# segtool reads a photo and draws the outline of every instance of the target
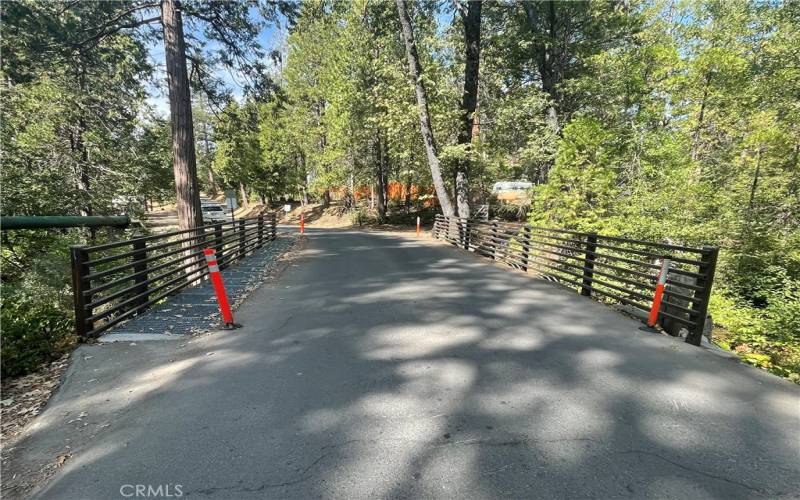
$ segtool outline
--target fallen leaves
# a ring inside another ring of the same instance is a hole
[[[57,466],[59,467],[63,466],[66,462],[72,455],[71,453],[63,453],[57,457],[56,462]]]
[[[69,355],[65,356],[43,367],[39,371],[20,377],[3,380],[2,387],[3,398],[0,402],[0,416],[2,437],[2,449],[11,446],[24,427],[44,408],[51,395],[58,386],[62,375],[68,365]]]

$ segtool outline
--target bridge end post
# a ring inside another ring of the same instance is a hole
[[[703,289],[699,291],[695,291],[691,307],[691,311],[696,311],[692,329],[686,336],[685,342],[698,346],[701,345],[703,332],[708,311],[708,307],[710,299],[719,251],[718,247],[706,246],[702,248],[701,259],[701,263],[698,267],[698,271],[701,276],[697,278],[695,284]]]
[[[88,267],[86,263],[88,260],[88,253],[84,246],[70,246],[73,295],[74,299],[75,329],[76,334],[84,339],[92,328],[87,322],[87,318],[91,315],[91,311],[86,309],[87,298],[84,294],[85,290],[89,289],[89,282],[85,278],[88,274]]]

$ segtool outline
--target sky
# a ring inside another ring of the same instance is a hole
[[[155,79],[156,83],[150,84],[147,89],[149,96],[146,100],[158,114],[165,118],[169,116],[169,109],[165,69],[165,57],[163,42],[155,41],[148,48],[150,62],[156,69]],[[285,19],[281,16],[281,27],[271,23],[263,27],[258,37],[259,42],[266,53],[284,46],[288,32],[285,23]],[[227,70],[219,70],[216,75],[224,81],[238,100],[242,97],[242,89],[241,80]],[[201,33],[192,33],[199,38],[205,40]],[[255,17],[257,13],[252,10],[251,15]],[[209,42],[210,47],[213,42]]]
[[[148,97],[147,101],[158,114],[165,118],[169,116],[169,108],[166,84],[166,76],[164,71],[165,63],[165,56],[162,42],[154,42],[149,48],[149,55],[151,62],[156,69],[155,79],[159,83],[148,85]],[[279,14],[279,27],[274,23],[270,23],[263,27],[258,37],[259,42],[266,54],[275,49],[285,49],[285,44],[288,33],[285,16]],[[223,80],[238,100],[242,98],[242,90],[241,79],[238,79],[227,70],[219,70],[216,75]],[[437,22],[441,28],[448,25],[452,22],[454,14],[446,9],[442,9],[437,16]],[[254,20],[261,19],[256,9],[251,9],[250,15]],[[205,40],[202,33],[192,33],[199,38]],[[264,61],[269,65],[271,61]],[[189,28],[185,24],[185,29]]]

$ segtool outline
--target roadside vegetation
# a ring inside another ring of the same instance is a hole
[[[0,122],[0,141],[2,145],[2,215],[109,215],[125,212],[140,216],[144,202],[168,198],[172,189],[169,149],[169,124],[152,114],[145,102],[145,86],[152,69],[147,62],[144,41],[128,32],[107,37],[85,52],[76,49],[74,45],[88,24],[114,14],[111,3],[75,3],[68,9],[66,4],[37,2],[2,2],[2,99]],[[2,260],[2,376],[23,375],[69,351],[74,345],[69,246],[116,237],[104,230],[92,232],[76,229],[3,231],[0,240]]]
[[[287,201],[335,206],[356,223],[412,223],[419,213],[428,221],[436,209],[463,216],[474,215],[479,205],[490,205],[491,214],[541,225],[701,246],[714,244],[722,248],[712,306],[716,342],[752,364],[800,382],[800,110],[796,91],[800,82],[800,2],[703,1],[479,2],[394,1],[388,2],[309,0],[286,5],[267,2],[185,2],[187,92],[191,92],[193,144],[175,143],[170,130],[184,126],[156,113],[146,95],[156,86],[166,92],[164,69],[148,53],[163,44],[162,19],[148,2],[3,2],[2,77],[3,215],[108,214],[124,211],[143,212],[147,201],[177,202],[182,226],[198,222],[186,193],[203,190],[212,196],[235,189],[242,205],[256,203],[278,208]],[[3,376],[25,373],[73,345],[67,246],[113,235],[73,231],[3,232],[2,266]],[[518,205],[497,201],[491,188],[499,181],[528,181],[534,186]],[[257,34],[266,26],[280,26],[286,37],[271,47],[260,47]],[[173,152],[192,146],[197,165],[174,163]],[[222,68],[230,70],[241,84],[235,94],[219,76]],[[180,177],[197,186],[174,185],[173,169]]]

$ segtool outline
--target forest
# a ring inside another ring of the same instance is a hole
[[[277,207],[286,197],[361,211],[353,196],[366,187],[375,203],[370,216],[379,222],[421,209],[420,200],[435,199],[441,212],[468,218],[478,205],[493,204],[492,185],[500,181],[530,181],[529,203],[501,216],[521,217],[532,224],[696,246],[713,245],[721,248],[711,308],[715,343],[757,366],[800,383],[800,50],[800,2],[726,0],[468,1],[409,0],[177,2],[170,0],[51,2],[23,0],[0,3],[2,22],[2,215],[82,215],[118,213],[119,200],[139,200],[130,210],[138,216],[146,202],[175,203],[190,228],[197,194],[236,188],[242,199]],[[3,375],[21,375],[73,346],[67,246],[108,235],[71,231],[2,232],[2,281]],[[389,199],[389,184],[419,187],[416,201]],[[182,20],[180,44],[175,45],[165,4],[176,4]],[[174,183],[179,166],[197,178],[197,186]],[[153,103],[168,90],[171,98],[168,110]],[[187,114],[175,96],[183,96],[192,106]],[[184,71],[188,87],[172,77]]]

